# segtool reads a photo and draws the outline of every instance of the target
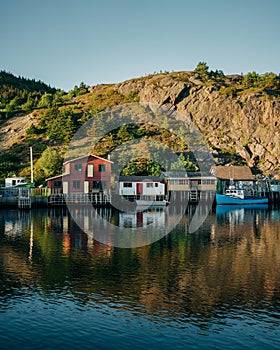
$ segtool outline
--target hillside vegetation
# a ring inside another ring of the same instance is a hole
[[[83,83],[66,92],[52,88],[41,82],[17,77],[5,72],[0,72],[0,141],[1,145],[0,158],[0,178],[15,174],[29,176],[29,146],[33,147],[35,166],[35,179],[38,184],[43,182],[45,178],[60,173],[62,160],[71,138],[82,124],[108,107],[133,102],[147,102],[165,106],[178,111],[188,120],[194,122],[206,138],[218,164],[247,164],[256,172],[262,172],[267,175],[279,173],[280,167],[279,161],[280,113],[280,76],[274,73],[258,74],[254,71],[244,75],[225,76],[222,71],[210,71],[205,62],[200,62],[193,72],[164,72],[133,79],[117,84],[107,84],[90,87]],[[152,126],[144,129],[141,125],[125,126],[106,136],[95,152],[103,156],[121,143],[134,138],[145,137],[158,140],[180,154],[180,164],[174,164],[175,169],[182,167],[189,170],[197,170],[197,165],[189,152],[188,145],[184,144],[169,131],[164,129],[159,130]],[[163,167],[150,160],[139,158],[129,164],[123,164],[123,174],[159,174]]]

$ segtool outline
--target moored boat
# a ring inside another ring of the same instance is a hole
[[[216,193],[216,201],[217,205],[246,205],[263,204],[267,204],[268,202],[268,198],[250,194],[246,193],[244,189],[232,188],[227,190],[225,190],[227,191],[223,194]]]
[[[14,177],[6,178],[5,181],[5,188],[19,188],[23,187],[28,188],[35,187],[35,184],[32,182],[27,182],[25,178],[24,177],[20,177],[12,176]]]

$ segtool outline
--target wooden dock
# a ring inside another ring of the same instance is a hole
[[[52,193],[48,188],[20,188],[14,189],[0,189],[0,208],[13,208],[26,209],[53,206],[80,205],[107,206],[112,205],[113,207],[116,201],[122,205],[126,203],[135,200],[135,198],[125,198],[116,194],[112,196],[106,195],[103,193],[89,193],[85,194],[79,193],[73,194]],[[168,193],[168,196],[163,198],[169,201],[174,201],[179,205],[181,203],[188,204],[196,204],[201,201],[206,203],[215,202],[215,191],[208,191],[191,190],[187,191],[175,191]],[[262,193],[262,195],[268,198],[270,203],[280,203],[280,191],[272,190],[274,191],[267,191]]]
[[[102,206],[111,204],[111,200],[110,196],[102,194],[103,193],[91,193],[89,194],[52,194],[48,197],[48,201],[49,205],[54,206],[74,205],[98,205]]]

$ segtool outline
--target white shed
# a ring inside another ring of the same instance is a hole
[[[118,183],[118,195],[129,196],[143,195],[146,196],[165,196],[165,185],[158,177],[150,176],[120,176]]]

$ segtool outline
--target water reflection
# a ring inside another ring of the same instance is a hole
[[[279,326],[280,286],[280,226],[278,209],[256,208],[231,208],[231,210],[213,210],[207,218],[200,230],[192,234],[187,233],[191,215],[196,208],[189,207],[188,211],[174,230],[157,242],[140,248],[122,249],[102,244],[83,232],[66,209],[53,209],[23,212],[16,211],[0,211],[0,310],[11,307],[34,291],[45,296],[59,295],[59,304],[65,298],[85,307],[93,305],[110,310],[126,310],[131,312],[131,317],[143,317],[160,322],[174,322],[178,325],[187,324],[197,325],[202,328],[213,323],[223,324],[225,318],[238,318],[243,312],[256,320],[265,313],[265,323]],[[125,228],[148,227],[151,222],[157,221],[159,225],[164,225],[168,213],[164,209],[139,213],[123,213],[104,208],[97,213],[107,217],[108,221]],[[88,209],[82,209],[76,212],[85,228],[91,226],[93,220]],[[101,228],[106,232],[106,227]]]
[[[151,244],[156,241],[167,235],[180,221],[183,215],[181,206],[173,206],[164,207],[153,207],[142,210],[135,209],[135,211],[124,212],[106,208],[93,208],[92,206],[78,207],[68,207],[72,217],[81,229],[94,239],[104,244],[122,248],[133,248]]]

